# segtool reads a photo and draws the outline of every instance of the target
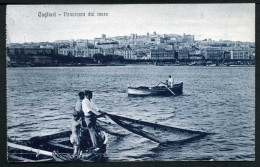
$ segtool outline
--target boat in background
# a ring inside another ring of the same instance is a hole
[[[139,87],[128,87],[128,88],[127,92],[129,96],[170,96],[174,95],[174,96],[183,94],[183,82],[182,82],[178,84],[174,84],[172,88],[166,87],[168,86],[163,86],[147,87],[143,86]]]

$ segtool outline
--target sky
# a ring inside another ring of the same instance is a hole
[[[14,43],[33,42],[43,42],[47,41],[52,42],[56,40],[87,39],[93,39],[97,37],[101,37],[101,33],[109,37],[128,35],[135,33],[138,35],[146,35],[148,31],[151,35],[155,30],[159,34],[176,34],[183,35],[183,33],[195,35],[195,40],[209,39],[218,40],[228,40],[250,42],[255,42],[255,4],[140,4],[136,5],[8,5],[6,17],[8,42]],[[86,17],[64,17],[64,12],[71,13],[85,13]],[[56,17],[39,17],[39,12],[43,13],[50,12],[56,12]],[[108,13],[108,16],[97,16],[98,12]],[[95,16],[87,16],[89,12],[95,12]]]

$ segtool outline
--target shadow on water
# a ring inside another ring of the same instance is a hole
[[[160,151],[165,151],[174,149],[175,150],[180,150],[185,146],[187,146],[193,143],[197,143],[201,140],[206,138],[204,137],[210,137],[208,136],[212,135],[216,133],[206,133],[204,134],[190,138],[184,140],[176,141],[172,141],[165,143],[161,143],[156,147],[151,149],[150,151],[157,153],[162,152]]]

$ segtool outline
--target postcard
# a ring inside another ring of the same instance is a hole
[[[255,161],[255,4],[234,4],[172,4],[64,5],[7,5],[6,17],[7,83],[7,130],[8,162],[113,162],[146,161]]]

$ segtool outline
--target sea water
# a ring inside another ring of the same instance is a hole
[[[106,155],[109,161],[167,161],[190,160],[220,160],[251,161],[255,160],[255,67],[220,67],[158,66],[132,66],[84,67],[65,67],[7,68],[7,115],[8,137],[18,140],[27,139],[34,136],[51,134],[70,129],[70,123],[73,109],[77,99],[78,91],[93,90],[93,99],[99,108],[106,112],[131,118],[174,127],[207,132],[215,134],[194,141],[166,146],[161,145],[132,133],[124,137],[109,136],[107,151]],[[154,86],[161,82],[167,80],[168,75],[172,75],[175,83],[183,82],[183,95],[175,97],[128,97],[126,92],[128,86]]]

